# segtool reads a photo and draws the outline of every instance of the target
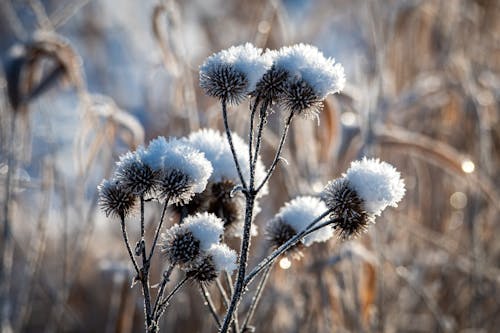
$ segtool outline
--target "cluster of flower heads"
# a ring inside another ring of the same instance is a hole
[[[328,94],[340,92],[345,84],[345,76],[343,67],[331,58],[327,58],[314,46],[303,44],[299,44],[275,50],[263,50],[248,43],[243,45],[230,47],[212,55],[200,66],[200,86],[205,90],[206,94],[232,104],[238,104],[245,98],[249,96],[255,96],[273,103],[278,103],[297,114],[308,116],[315,115],[322,109],[322,102]]]
[[[212,282],[219,274],[223,270],[231,273],[236,267],[236,252],[220,242],[224,230],[223,221],[213,214],[204,212],[189,216],[184,219],[184,223],[175,225],[162,234],[162,251],[170,263],[178,266],[187,272],[187,275],[201,282],[206,283]]]
[[[208,179],[212,173],[212,166],[202,153],[182,140],[172,138],[168,140],[163,137],[159,137],[150,142],[147,148],[139,147],[135,152],[128,152],[120,157],[115,172],[110,180],[105,180],[98,186],[100,204],[106,214],[119,217],[124,217],[133,211],[139,197],[153,197],[160,200],[168,200],[169,204],[180,203],[187,203],[195,194],[203,191],[206,187]]]
[[[214,170],[208,180],[207,187],[203,192],[196,194],[189,204],[177,207],[182,213],[183,209],[188,214],[199,212],[208,212],[213,213],[223,220],[226,234],[232,236],[241,236],[242,225],[244,221],[245,199],[242,193],[238,191],[234,191],[235,187],[240,181],[230,148],[224,136],[219,132],[212,129],[202,129],[192,133],[184,139],[185,142],[202,152],[212,165]],[[248,184],[250,176],[250,167],[248,159],[248,146],[240,136],[233,132],[233,143],[245,182]],[[264,166],[259,156],[255,169],[255,180],[258,185],[263,181],[266,174]],[[259,193],[259,197],[267,193],[268,189],[266,184]],[[261,210],[256,201],[254,216]],[[254,234],[257,232],[253,225]]]
[[[369,223],[374,223],[376,217],[388,206],[397,207],[397,203],[402,199],[405,193],[405,186],[399,172],[391,165],[376,159],[364,159],[352,162],[350,167],[342,177],[330,181],[321,193],[320,198],[308,196],[299,197],[285,204],[274,218],[268,222],[266,229],[267,237],[274,247],[278,247],[286,242],[296,234],[306,229],[311,222],[322,215],[328,213],[319,223],[329,220],[333,221],[333,228],[320,228],[302,239],[302,245],[309,246],[313,243],[326,241],[333,236],[334,230],[341,239],[350,239],[365,231]]]

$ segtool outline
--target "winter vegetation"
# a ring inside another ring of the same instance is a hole
[[[497,297],[500,249],[497,238],[500,195],[498,188],[500,79],[495,46],[500,40],[500,5],[494,1],[251,1],[75,1],[7,1],[0,3],[2,60],[0,75],[0,332],[236,332],[494,332],[499,325]]]

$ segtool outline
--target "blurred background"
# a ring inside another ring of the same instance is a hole
[[[318,122],[301,119],[294,121],[284,154],[289,165],[281,164],[271,180],[270,193],[261,203],[263,209],[256,220],[261,232],[253,241],[251,266],[266,253],[263,226],[285,202],[300,194],[316,194],[327,181],[342,174],[353,160],[365,155],[380,158],[395,165],[406,181],[407,194],[397,209],[387,209],[366,234],[351,242],[332,241],[306,249],[302,259],[276,264],[253,322],[258,332],[496,332],[500,326],[500,147],[500,2],[495,0],[265,0],[241,1],[217,0],[156,0],[134,1],[108,0],[1,0],[0,5],[0,217],[0,315],[2,332],[141,332],[143,328],[142,296],[138,287],[130,288],[132,273],[120,235],[119,222],[105,217],[96,204],[96,185],[109,176],[119,155],[158,136],[183,136],[201,127],[221,128],[221,112],[216,100],[204,96],[198,86],[198,66],[213,52],[249,41],[260,47],[273,49],[300,42],[311,43],[344,65],[348,82],[345,91],[328,99]],[[196,287],[186,289],[173,300],[161,324],[162,332],[212,332],[216,329]],[[263,159],[269,166],[279,137],[282,114],[274,112],[265,133]],[[247,136],[248,104],[230,110],[230,124],[241,136]],[[153,269],[153,281],[157,281],[165,263],[159,255]],[[159,207],[151,205],[146,220],[153,225],[159,216]],[[250,302],[251,291],[241,306],[242,313]],[[217,293],[213,292],[216,306],[223,307]],[[128,221],[131,234],[139,227]],[[238,240],[229,244],[238,249]]]

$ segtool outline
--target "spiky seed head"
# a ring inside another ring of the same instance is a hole
[[[162,252],[165,254],[170,263],[175,265],[186,266],[192,265],[198,258],[200,254],[200,241],[194,237],[191,231],[180,226],[174,226],[165,234],[163,236],[163,241],[161,245]]]
[[[211,184],[210,189],[212,199],[209,208],[209,212],[213,213],[224,221],[224,228],[226,232],[243,220],[244,216],[243,211],[244,213],[245,200],[243,195],[239,192],[231,194],[236,184],[231,180],[224,180],[220,182]]]
[[[209,71],[203,72],[200,73],[200,85],[205,91],[207,95],[227,102],[234,105],[238,104],[246,97],[248,81],[244,74],[235,70],[231,65],[221,64],[216,66]]]
[[[128,152],[121,156],[116,169],[114,178],[120,182],[124,188],[139,196],[152,193],[159,180],[160,171],[154,170],[140,159],[138,153]]]
[[[236,264],[237,256],[235,251],[230,248],[225,244],[213,244],[205,253],[204,257],[188,271],[188,276],[191,276],[200,282],[205,283],[211,283],[218,275],[223,270],[231,274],[236,268]]]
[[[291,226],[283,221],[281,217],[276,217],[270,221],[266,226],[265,231],[267,240],[270,242],[272,248],[276,249],[285,243],[290,239],[297,234],[296,230]]]
[[[191,191],[190,184],[192,182],[187,174],[182,173],[180,170],[173,169],[173,170],[166,169],[161,172],[161,176],[158,182],[158,193],[160,197],[166,198],[170,198],[170,202],[175,203],[184,203],[188,202],[194,196],[194,192]]]
[[[374,216],[366,211],[364,202],[358,194],[352,187],[347,179],[343,178],[338,178],[328,183],[321,194],[321,198],[332,212],[331,217],[337,219],[337,222],[333,225],[339,238],[344,239],[351,239],[366,231],[368,224],[374,221]]]
[[[207,284],[213,281],[217,278],[218,274],[215,264],[211,256],[207,255],[202,258],[195,266],[191,267],[191,269],[187,271],[187,276],[193,278],[202,283],[206,283]]]
[[[126,217],[133,211],[137,201],[137,197],[128,189],[122,186],[122,184],[116,180],[112,179],[113,180],[103,180],[98,187],[99,199],[99,204],[102,210],[105,212],[106,216],[112,216],[122,218]]]
[[[305,118],[315,118],[323,108],[323,102],[315,93],[314,89],[303,79],[296,80],[289,80],[281,100],[283,107]]]
[[[278,68],[273,65],[263,76],[257,84],[254,94],[270,102],[279,102],[281,98],[286,90],[287,82],[289,76],[288,71],[282,68]]]

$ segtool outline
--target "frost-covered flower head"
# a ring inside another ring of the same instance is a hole
[[[321,110],[323,101],[327,95],[341,91],[344,87],[345,83],[345,76],[343,67],[332,58],[325,58],[323,54],[315,47],[307,44],[299,44],[288,47],[281,48],[275,56],[273,66],[276,71],[284,71],[289,75],[282,99],[282,103],[293,112],[306,116],[315,115]]]
[[[213,167],[213,171],[209,179],[210,183],[218,183],[224,181],[231,181],[236,185],[240,184],[239,177],[237,171],[229,145],[224,135],[219,132],[212,129],[202,129],[192,133],[184,140],[193,147],[204,153],[206,158],[209,160]],[[235,133],[232,134],[233,143],[244,179],[248,183],[250,176],[250,167],[248,159],[248,145],[242,138]],[[259,156],[255,170],[255,181],[257,185],[264,180],[266,173],[264,164]],[[267,193],[267,185],[265,185],[259,194],[263,195]]]
[[[210,162],[205,158],[204,154],[182,140],[173,138],[167,140],[163,137],[159,137],[151,141],[147,149],[138,151],[138,155],[143,162],[154,170],[160,171],[161,173],[157,188],[160,197],[168,197],[171,203],[186,202],[190,200],[194,194],[202,192],[206,188],[207,182],[213,170]]]
[[[321,195],[322,198],[332,212],[332,217],[339,220],[334,226],[341,237],[347,239],[357,235],[361,232],[366,230],[367,225],[374,220],[388,206],[392,206],[397,207],[397,203],[402,199],[405,193],[405,187],[404,182],[400,177],[400,173],[391,165],[378,159],[367,159],[366,157],[359,161],[353,161],[350,167],[342,178],[336,179],[327,184]]]
[[[187,275],[190,276],[200,282],[205,283],[209,283],[215,280],[221,271],[225,271],[231,273],[237,268],[236,261],[237,257],[236,252],[224,244],[214,244],[205,253],[202,259],[187,272]]]
[[[262,56],[262,49],[257,48],[250,43],[243,44],[245,45],[234,46],[214,54],[206,59],[204,63],[200,66],[200,85],[209,96],[215,97],[233,104],[238,104],[244,98],[254,91],[257,83],[271,65],[270,58]]]
[[[138,151],[142,153],[133,152],[128,152],[122,155],[117,163],[117,167],[115,172],[114,177],[122,186],[134,194],[139,196],[148,194],[153,192],[159,180],[160,173],[159,170],[155,170],[141,160],[141,158],[144,148],[140,147]]]
[[[278,247],[284,243],[294,235],[302,231],[319,216],[327,211],[327,207],[323,201],[316,197],[308,196],[300,196],[288,202],[282,207],[278,213],[268,224],[266,228],[268,239],[272,242],[273,246]],[[315,242],[323,242],[329,239],[333,236],[333,230],[330,228],[322,228],[302,238],[303,245],[308,246]]]
[[[113,216],[123,218],[133,211],[137,201],[136,196],[128,188],[123,186],[119,181],[113,179],[111,180],[103,180],[98,187],[99,199],[99,204],[102,210],[105,212],[106,216]]]
[[[163,241],[161,247],[167,258],[173,264],[178,264],[185,267],[189,267],[199,260],[201,255],[215,244],[219,243],[223,230],[223,222],[213,214],[203,213],[186,217],[183,224],[173,226],[164,234],[162,234]]]
[[[224,136],[219,132],[212,129],[202,129],[196,132],[192,133],[184,140],[190,145],[204,153],[206,158],[211,162],[214,170],[208,181],[206,189],[201,193],[196,195],[190,203],[177,208],[181,211],[183,210],[189,213],[204,211],[213,213],[223,220],[226,235],[239,237],[241,235],[240,231],[244,218],[245,199],[241,192],[233,192],[234,188],[240,183],[240,181],[230,148]],[[240,163],[243,175],[248,183],[250,173],[248,161],[244,156],[248,156],[248,146],[237,134],[233,134],[233,139],[235,147]],[[257,183],[265,178],[265,169],[260,157],[257,163],[255,176]],[[267,184],[259,193],[259,197],[267,193]],[[256,201],[254,216],[261,210]],[[252,230],[252,235],[256,235],[257,231],[255,227]]]

